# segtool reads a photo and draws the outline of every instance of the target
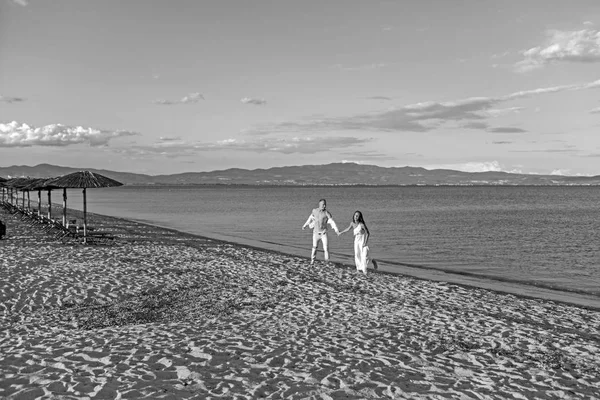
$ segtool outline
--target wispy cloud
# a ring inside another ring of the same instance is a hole
[[[240,100],[240,101],[245,104],[264,105],[268,102],[265,99],[261,98],[255,98],[245,97]]]
[[[479,130],[486,129],[488,128],[488,124],[485,122],[480,122],[476,121],[474,122],[470,122],[466,123],[461,127],[468,129],[474,129]]]
[[[25,7],[29,4],[27,0],[12,0],[12,3]]]
[[[192,156],[207,151],[239,151],[257,153],[312,154],[356,146],[372,141],[370,138],[338,137],[303,137],[281,138],[269,138],[263,137],[250,140],[237,139],[233,138],[209,143],[163,140],[148,146],[130,146],[126,148],[115,148],[114,151],[131,156],[139,157],[160,155],[170,157]]]
[[[524,110],[524,107],[508,107],[510,108],[494,109],[487,110],[487,112],[490,116],[495,117],[511,113],[518,113],[523,110]]]
[[[514,127],[493,127],[495,128],[491,128],[487,129],[488,132],[493,133],[523,133],[528,132],[525,130],[520,128]]]
[[[591,110],[590,109],[590,113],[600,113],[600,107],[597,107]]]
[[[79,126],[67,126],[60,124],[53,124],[36,128],[23,123],[23,124],[14,121],[9,123],[0,123],[0,147],[20,147],[43,146],[65,146],[86,143],[92,146],[104,146],[108,144],[110,140],[121,137],[138,135],[138,133],[120,130],[100,130],[92,128],[86,128]]]
[[[380,100],[391,101],[392,99],[392,98],[385,96],[370,96],[372,97],[367,97],[367,99],[374,100]]]
[[[192,104],[197,103],[201,100],[204,100],[204,96],[198,92],[188,94],[179,100],[166,100],[162,99],[156,100],[152,103],[159,105],[167,105],[188,104]]]
[[[592,175],[586,174],[576,173],[572,173],[570,169],[556,169],[552,171],[551,170],[550,175],[567,176],[590,176]]]
[[[515,67],[518,72],[525,72],[541,68],[551,63],[558,62],[581,62],[585,63],[596,62],[600,62],[600,31],[591,27],[591,25],[587,25],[586,29],[575,31],[570,31],[552,30],[547,33],[547,42],[543,45],[531,48],[523,52],[524,59],[515,64]]]
[[[502,53],[496,53],[491,55],[491,58],[494,59],[498,59],[506,57],[510,55],[511,53],[508,51],[506,51]]]
[[[514,142],[510,141],[494,141],[491,143],[499,145],[509,144],[511,144]]]
[[[522,173],[522,171],[518,169],[510,168],[505,167],[497,161],[484,161],[478,162],[478,161],[462,163],[450,164],[443,164],[423,165],[422,167],[426,169],[445,169],[456,170],[466,172],[499,172]]]
[[[22,102],[26,100],[24,98],[18,97],[4,96],[0,95],[0,102],[11,103]]]
[[[500,104],[514,100],[539,96],[544,94],[600,88],[600,79],[589,83],[566,85],[533,89],[520,91],[497,97],[475,97],[445,102],[423,102],[386,110],[382,112],[370,113],[338,118],[331,118],[311,119],[298,122],[287,122],[268,127],[257,128],[254,133],[294,132],[303,131],[342,130],[374,131],[417,132],[426,132],[439,127],[448,122],[461,122],[463,126],[472,129],[480,129],[487,128],[486,120],[493,116],[498,115],[498,110],[507,111],[505,110],[518,111],[517,107],[498,109]]]
[[[383,68],[388,66],[388,64],[386,63],[369,63],[371,64],[366,64],[350,66],[349,65],[337,64],[333,65],[333,67],[344,71],[356,71],[371,70]]]
[[[341,154],[359,158],[366,159],[389,160],[396,160],[398,157],[393,157],[383,153],[376,151],[364,150],[359,151],[350,151],[342,152]],[[352,161],[346,160],[346,162],[352,162],[361,163],[361,161]]]
[[[159,137],[159,141],[162,142],[170,142],[181,141],[182,139],[182,138],[178,136],[176,137],[166,137],[162,136],[164,137]]]
[[[567,146],[568,147],[556,149],[542,149],[520,150],[512,150],[509,152],[520,153],[578,153],[582,151],[575,148]]]
[[[260,153],[265,152],[277,152],[286,154],[297,153],[311,154],[328,151],[334,149],[345,148],[365,143],[371,141],[371,139],[363,139],[352,137],[295,137],[291,138],[260,138],[248,141],[247,140],[231,139],[209,144],[205,144],[196,146],[197,149],[206,150],[234,150],[256,152]]]

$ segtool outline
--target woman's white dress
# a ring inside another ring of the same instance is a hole
[[[357,270],[361,271],[366,273],[369,261],[368,254],[368,248],[369,247],[365,248],[366,236],[366,232],[362,224],[360,224],[355,227],[353,231],[354,235],[354,242],[355,262]]]

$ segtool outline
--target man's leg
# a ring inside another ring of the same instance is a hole
[[[313,239],[311,255],[311,264],[313,264],[316,257],[317,248],[318,244],[319,236],[317,233],[313,233]]]
[[[325,233],[321,235],[321,239],[323,248],[324,256],[325,261],[329,261],[328,242],[328,237],[327,233]]]

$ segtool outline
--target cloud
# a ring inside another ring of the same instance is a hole
[[[28,1],[26,0],[12,0],[13,3],[21,6],[26,7],[28,5]]]
[[[589,24],[586,29],[575,31],[568,31],[552,30],[547,32],[548,39],[544,45],[531,48],[523,52],[524,59],[515,64],[515,67],[518,72],[525,72],[541,68],[551,63],[560,62],[576,62],[585,63],[600,62],[600,30],[592,28]]]
[[[494,109],[487,110],[487,112],[490,116],[495,117],[511,113],[519,113],[522,109],[523,111],[524,107],[508,107],[510,108]]]
[[[201,100],[204,100],[204,96],[201,94],[197,92],[193,93],[191,93],[185,96],[179,100],[171,101],[173,100],[166,100],[162,99],[156,100],[152,103],[159,105],[167,105],[188,104],[192,104],[197,103]]]
[[[596,107],[598,108],[595,108],[589,111],[591,113],[600,113],[600,107]]]
[[[488,128],[488,124],[485,122],[480,122],[474,121],[476,122],[469,122],[463,125],[462,127],[468,129],[486,129]]]
[[[370,159],[385,160],[396,160],[397,158],[375,151],[365,150],[360,151],[354,151],[342,152],[341,154],[350,156],[355,157]],[[341,162],[349,162],[362,163],[362,161],[353,161],[345,160]]]
[[[275,152],[287,154],[298,153],[311,154],[328,151],[334,149],[345,148],[366,143],[373,139],[361,139],[353,137],[294,137],[292,138],[260,138],[252,140],[247,140],[229,139],[209,144],[201,144],[193,147],[199,150],[232,150],[256,152],[260,153],[267,152]]]
[[[367,64],[352,66],[346,66],[342,64],[337,64],[333,65],[333,67],[344,71],[356,71],[371,70],[383,68],[389,65],[386,63],[369,63],[371,64]]]
[[[25,99],[20,97],[16,97],[4,96],[0,95],[0,102],[10,103],[21,102],[25,101]]]
[[[431,170],[432,169],[445,169],[461,171],[466,172],[499,172],[520,173],[523,171],[514,169],[509,169],[503,166],[497,161],[485,161],[481,162],[472,162],[452,164],[447,164],[425,165],[421,167]]]
[[[569,175],[570,170],[558,169],[556,169],[552,171],[551,170],[550,175],[566,176],[569,176],[570,174]]]
[[[512,150],[509,152],[520,153],[578,153],[582,151],[574,148],[564,147],[566,148],[558,149],[551,149],[529,150]]]
[[[343,130],[394,132],[427,132],[440,127],[447,123],[451,123],[455,128],[459,123],[463,128],[474,129],[487,129],[487,119],[503,113],[520,111],[521,107],[498,108],[500,104],[519,99],[566,91],[573,91],[600,88],[600,79],[592,82],[541,88],[520,91],[497,97],[474,97],[444,102],[426,102],[411,104],[378,112],[361,114],[343,117],[307,117],[300,121],[291,121],[270,125],[264,125],[245,130],[246,135],[263,135],[277,133],[317,132]]]
[[[496,53],[491,55],[491,58],[494,59],[498,59],[506,57],[510,55],[511,53],[508,51],[506,51],[502,53]]]
[[[267,138],[263,137],[250,140],[234,139],[233,138],[210,143],[192,142],[169,140],[161,140],[151,145],[143,146],[132,146],[125,148],[112,148],[113,151],[133,157],[149,157],[159,155],[171,157],[193,156],[206,151],[240,151],[258,153],[307,154],[313,154],[343,148],[347,148],[363,144],[373,140],[369,138],[339,137],[319,137]]]
[[[110,140],[121,137],[137,135],[138,133],[127,131],[117,130],[119,131],[101,130],[90,128],[67,126],[60,124],[53,124],[36,128],[23,123],[22,125],[15,121],[5,124],[0,122],[0,147],[20,147],[43,146],[65,146],[86,143],[94,147],[107,145]]]
[[[487,129],[488,132],[493,133],[523,133],[528,132],[525,130],[520,128],[514,127],[494,127],[496,128],[491,128]]]
[[[181,137],[177,136],[178,137],[159,137],[159,141],[162,142],[169,142],[180,141],[182,140]]]
[[[514,142],[510,141],[494,141],[491,143],[499,145],[507,144],[511,144]]]
[[[370,96],[372,97],[367,97],[367,99],[374,100],[384,100],[388,101],[392,100],[392,98],[384,96]]]
[[[267,103],[265,99],[259,98],[253,98],[245,97],[240,100],[240,101],[245,104],[264,105]]]

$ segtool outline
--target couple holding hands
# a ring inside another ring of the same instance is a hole
[[[329,260],[328,244],[327,227],[327,223],[331,226],[338,236],[352,229],[354,236],[354,246],[355,262],[357,270],[367,274],[367,268],[369,261],[372,261],[374,268],[377,269],[377,261],[369,259],[369,248],[367,244],[370,234],[363,217],[361,211],[356,211],[353,215],[352,221],[346,229],[340,232],[334,221],[330,212],[326,210],[326,200],[322,198],[319,202],[319,207],[314,209],[302,227],[303,231],[307,226],[313,229],[313,239],[311,255],[311,264],[313,264],[316,257],[318,242],[321,241],[325,260]]]

